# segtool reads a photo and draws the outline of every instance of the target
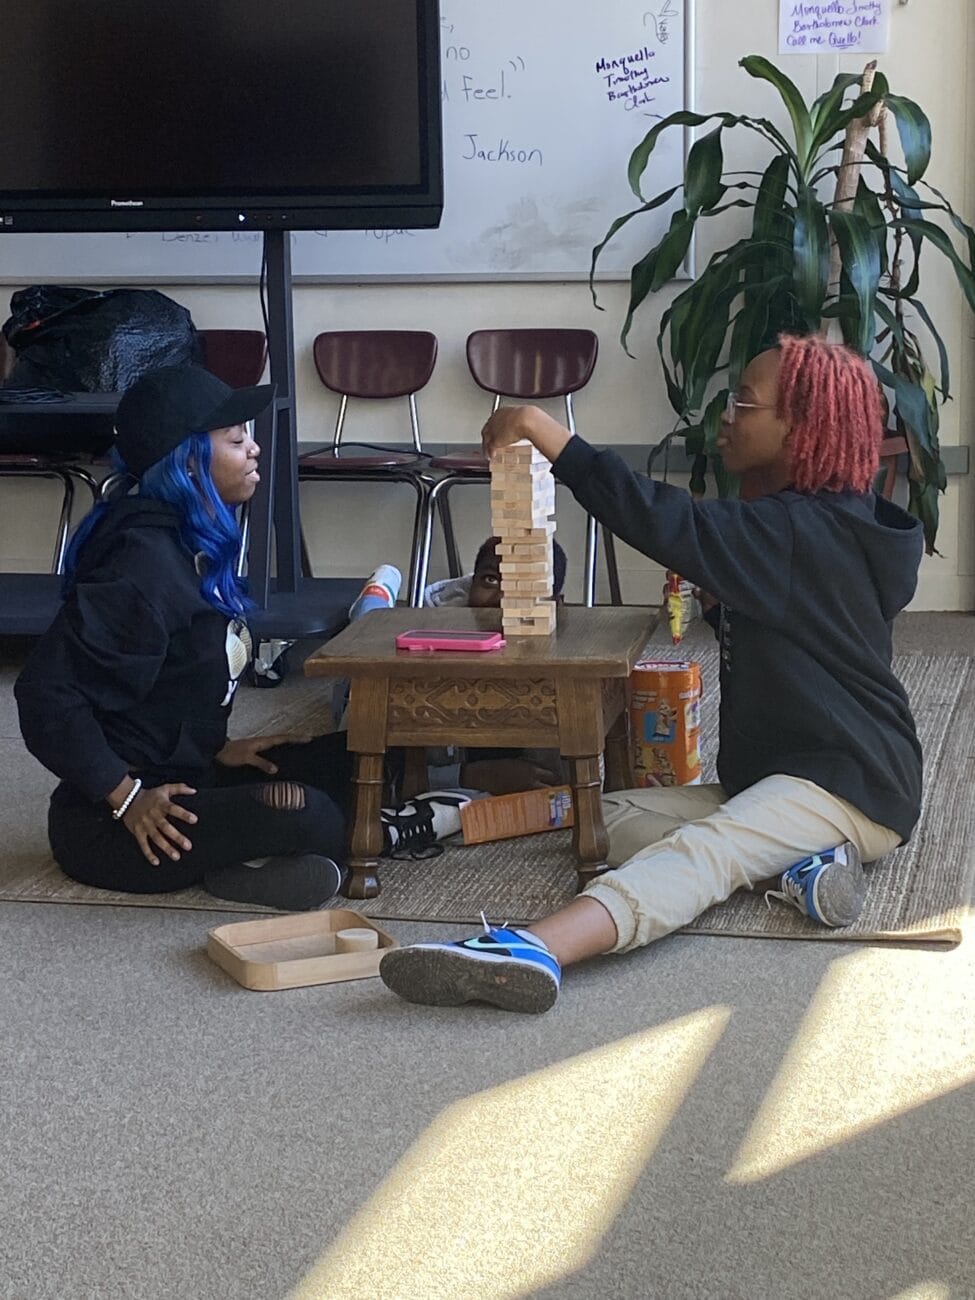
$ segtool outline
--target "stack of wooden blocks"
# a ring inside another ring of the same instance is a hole
[[[553,598],[553,552],[555,485],[550,465],[531,443],[522,441],[495,453],[491,461],[491,504],[493,533],[499,537],[498,554],[500,560],[502,624],[506,636],[551,635],[556,629],[556,608]]]

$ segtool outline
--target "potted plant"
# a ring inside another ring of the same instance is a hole
[[[909,507],[923,522],[928,550],[933,553],[938,523],[938,495],[947,485],[938,442],[939,406],[950,398],[950,359],[930,312],[919,297],[921,252],[929,247],[949,259],[970,307],[975,311],[975,231],[961,220],[943,194],[923,180],[930,157],[931,125],[916,103],[891,93],[885,78],[870,64],[864,74],[839,74],[828,91],[808,105],[793,82],[768,60],[752,55],[740,61],[748,75],[768,81],[779,93],[791,122],[791,137],[770,120],[722,112],[706,115],[681,110],[658,122],[635,149],[629,161],[629,183],[640,204],[617,219],[593,253],[593,273],[605,244],[630,220],[682,197],[663,236],[632,268],[629,303],[620,339],[625,348],[634,314],[647,298],[667,285],[684,262],[697,222],[736,209],[751,209],[751,232],[714,254],[700,274],[662,313],[657,342],[676,425],[662,445],[681,432],[693,461],[691,490],[702,494],[709,462],[722,495],[738,490],[721,465],[714,443],[728,391],[734,389],[746,364],[785,331],[838,330],[846,343],[871,359],[888,401],[895,425],[910,451]],[[646,199],[640,187],[661,134],[673,128],[699,127],[717,123],[688,150],[682,184]],[[723,134],[736,127],[758,133],[773,154],[763,172],[724,172]],[[894,119],[903,155],[903,166],[887,155],[888,122]],[[932,213],[945,214],[962,250],[944,227],[930,219]],[[932,345],[938,356],[936,375],[924,354]],[[917,322],[928,332],[922,345]]]

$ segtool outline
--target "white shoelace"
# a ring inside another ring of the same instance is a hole
[[[782,888],[778,890],[770,890],[765,893],[766,906],[771,910],[771,898],[792,905],[798,905],[801,911],[805,911],[804,889],[801,883],[788,876],[783,876],[781,882]]]

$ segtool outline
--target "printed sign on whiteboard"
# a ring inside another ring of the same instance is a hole
[[[889,41],[890,0],[779,0],[780,11],[779,30],[779,53],[887,53]]]

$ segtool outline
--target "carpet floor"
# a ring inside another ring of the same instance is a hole
[[[925,754],[926,778],[922,816],[912,841],[871,868],[867,903],[857,924],[840,930],[824,930],[784,905],[767,906],[762,894],[744,890],[700,916],[687,930],[703,934],[827,940],[959,942],[963,910],[971,894],[975,860],[968,850],[972,842],[970,724],[975,696],[975,662],[960,655],[912,654],[900,656],[895,666],[909,694]],[[545,916],[571,900],[575,891],[575,873],[569,832],[558,832],[469,847],[453,843],[441,857],[422,861],[392,861],[381,868],[382,895],[355,907],[373,918],[476,924],[482,911],[495,920],[523,923]],[[198,888],[174,894],[136,895],[93,889],[67,879],[52,860],[38,823],[32,840],[5,855],[0,868],[0,900],[241,911],[239,904],[219,901]],[[331,724],[331,691],[320,684],[316,694],[289,685],[276,692],[249,692],[246,723],[258,732],[328,730]],[[678,652],[655,641],[651,647],[655,658],[691,655],[701,663],[703,676],[702,741],[706,780],[713,780],[717,738],[717,654],[712,642],[698,634]]]

